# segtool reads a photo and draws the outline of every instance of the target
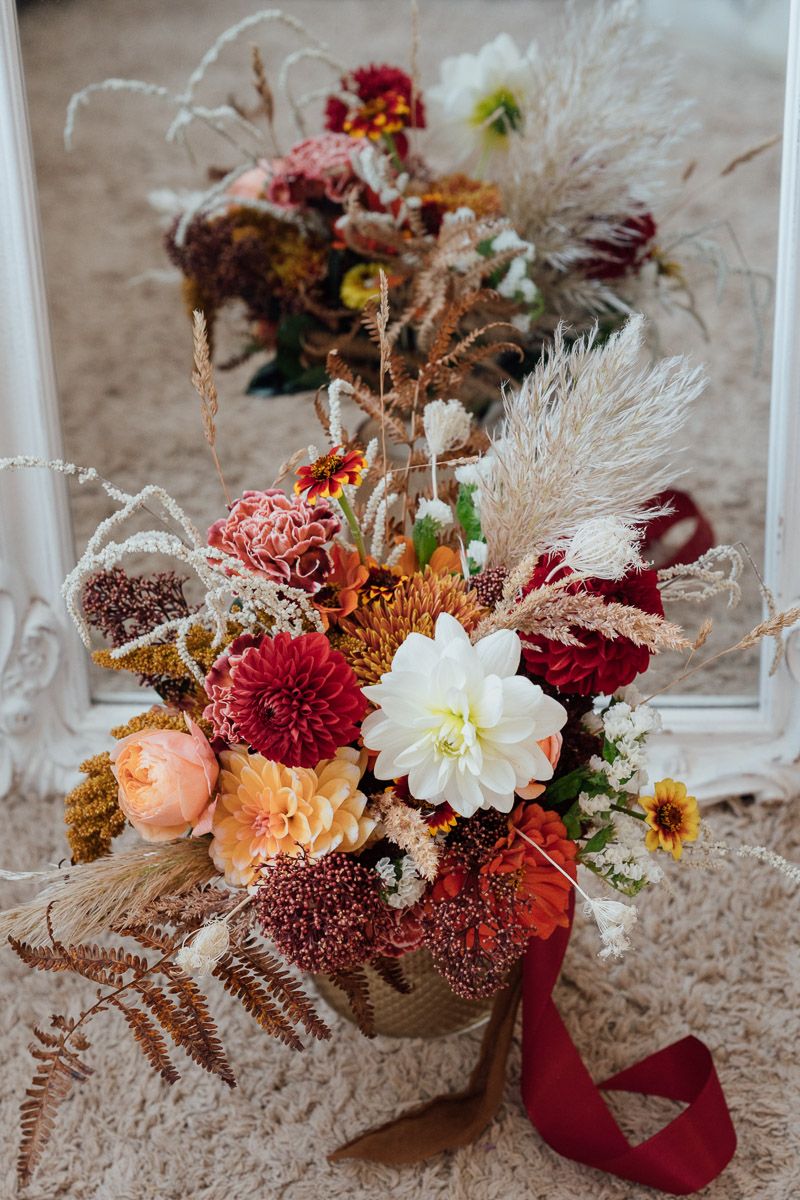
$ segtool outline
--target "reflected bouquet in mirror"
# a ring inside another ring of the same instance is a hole
[[[691,565],[658,571],[642,556],[641,528],[654,514],[649,498],[669,476],[669,442],[704,384],[701,373],[680,358],[642,365],[642,318],[633,318],[598,347],[595,333],[567,341],[561,332],[519,389],[504,394],[504,420],[492,441],[456,396],[476,345],[460,359],[405,360],[389,339],[388,281],[382,272],[367,315],[379,362],[377,391],[332,354],[327,400],[318,402],[321,444],[298,450],[268,488],[228,497],[216,443],[217,398],[204,317],[195,313],[195,374],[205,433],[228,504],[205,538],[167,492],[153,485],[128,495],[89,469],[22,458],[2,461],[1,468],[47,467],[100,483],[119,508],[100,525],[64,586],[65,601],[88,647],[94,628],[110,643],[93,654],[99,664],[135,674],[160,700],[112,731],[114,745],[80,765],[87,778],[67,796],[65,814],[73,864],[51,871],[38,897],[0,916],[2,931],[23,961],[38,970],[76,973],[98,988],[94,1003],[35,1032],[36,1074],[22,1106],[21,1178],[29,1178],[71,1084],[86,1079],[93,1016],[115,1011],[164,1081],[177,1080],[173,1046],[232,1087],[233,1071],[199,981],[210,975],[239,1001],[266,1033],[299,1050],[303,1037],[335,1037],[300,984],[297,971],[346,997],[363,1032],[374,1033],[376,988],[394,989],[402,1005],[435,984],[445,1001],[492,1007],[482,1055],[467,1091],[434,1102],[330,1152],[388,1162],[415,1161],[478,1136],[497,1108],[517,1004],[524,997],[523,1096],[532,1121],[556,1149],[621,1175],[624,1164],[606,1162],[591,1126],[599,1097],[550,1000],[576,909],[597,925],[600,958],[617,958],[635,943],[636,897],[686,857],[706,867],[714,856],[748,852],[796,875],[797,870],[761,847],[728,847],[705,836],[690,784],[646,777],[647,742],[660,718],[633,684],[657,652],[682,655],[677,680],[700,668],[710,621],[688,636],[663,613],[671,598],[738,597],[739,552],[723,546]],[[690,1102],[664,1136],[687,1140],[681,1170],[700,1187],[722,1169],[733,1150],[732,1128],[707,1050],[690,1038],[635,1067],[630,1086]],[[781,634],[800,614],[771,610],[733,649]],[[676,1179],[641,1154],[625,1174],[672,1190]],[[164,557],[178,570],[131,576],[121,562],[141,552]],[[379,433],[366,447],[349,437],[347,412],[374,416]],[[125,521],[154,516],[153,528],[125,533]]]
[[[625,0],[567,12],[550,44],[534,41],[524,50],[502,32],[477,51],[441,61],[438,81],[423,84],[418,67],[419,19],[412,4],[410,66],[341,63],[293,17],[275,10],[253,14],[219,36],[179,95],[140,81],[108,80],[73,96],[66,125],[69,144],[78,107],[96,90],[129,90],[171,100],[177,111],[166,136],[183,142],[209,128],[225,140],[225,159],[210,169],[211,186],[188,195],[161,188],[151,197],[170,219],[167,253],[182,275],[187,310],[203,309],[211,328],[222,313],[233,313],[243,336],[229,364],[266,352],[271,356],[251,380],[250,391],[263,395],[309,390],[325,382],[328,351],[338,347],[374,386],[379,362],[361,321],[366,304],[377,295],[379,271],[389,277],[395,313],[390,339],[421,363],[442,330],[442,315],[448,313],[450,339],[468,332],[483,349],[461,398],[480,413],[496,398],[498,379],[526,375],[562,320],[580,334],[599,321],[601,338],[620,328],[629,312],[683,308],[702,324],[693,293],[699,281],[728,273],[724,254],[707,233],[689,234],[676,224],[692,165],[681,176],[680,145],[689,127],[686,104],[676,99],[668,57],[637,18],[636,5]],[[259,49],[253,51],[254,100],[207,107],[197,98],[222,49],[265,22],[276,34],[286,29],[305,43],[276,69],[273,88]],[[284,140],[284,118],[295,121],[294,141]]]

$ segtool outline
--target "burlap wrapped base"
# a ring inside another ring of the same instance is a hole
[[[388,985],[371,968],[366,968],[371,998],[375,1013],[375,1032],[380,1035],[394,1037],[438,1037],[475,1028],[487,1021],[492,1005],[492,1000],[468,1001],[455,996],[442,977],[434,970],[428,950],[418,950],[405,955],[400,961],[405,976],[413,990],[407,995],[400,994]],[[345,994],[323,976],[314,976],[314,983],[325,1001],[340,1015],[352,1021],[352,1014]]]

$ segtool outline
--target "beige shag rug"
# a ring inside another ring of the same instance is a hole
[[[644,1200],[657,1193],[580,1167],[551,1153],[527,1123],[518,1093],[519,1044],[512,1054],[505,1099],[496,1120],[475,1145],[416,1168],[326,1164],[325,1153],[360,1130],[465,1080],[477,1054],[478,1033],[439,1040],[365,1040],[348,1024],[332,1016],[334,1039],[295,1053],[271,1041],[235,1003],[215,990],[211,1001],[240,1084],[233,1093],[187,1062],[183,1080],[170,1089],[152,1074],[120,1023],[103,1016],[91,1032],[96,1073],[65,1105],[29,1200],[401,1200]],[[713,1053],[739,1136],[738,1154],[723,1175],[701,1194],[707,1200],[795,1200],[800,1193],[800,1089],[797,926],[800,891],[782,876],[752,861],[738,861],[713,874],[682,866],[669,871],[672,887],[656,889],[642,899],[633,949],[620,965],[598,961],[596,932],[579,919],[557,993],[559,1007],[595,1078],[602,1078],[691,1031],[707,1042]],[[18,1103],[30,1078],[31,1062],[25,1050],[30,1023],[66,1006],[74,1012],[80,1003],[76,980],[33,973],[6,951],[0,973],[0,1033],[3,1047],[0,1196],[12,1198]],[[65,855],[59,803],[35,804],[18,797],[5,808],[3,864],[33,865]],[[800,861],[800,804],[777,807],[719,807],[707,815],[717,837],[768,845]],[[675,1107],[623,1096],[613,1104],[630,1136],[649,1136]],[[29,893],[31,885],[3,885],[6,902]]]

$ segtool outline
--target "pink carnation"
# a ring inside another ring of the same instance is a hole
[[[273,203],[290,206],[326,199],[334,204],[342,204],[348,189],[356,180],[351,161],[354,145],[352,138],[340,133],[326,133],[300,141],[283,157],[273,161],[268,197]]]
[[[231,507],[228,517],[217,521],[208,531],[208,544],[240,560],[249,570],[276,583],[301,589],[311,594],[317,592],[332,569],[332,562],[326,546],[340,530],[340,521],[328,503],[320,500],[313,507],[299,497],[289,497],[279,489],[264,491],[246,491]]]
[[[226,746],[231,746],[242,740],[229,706],[230,692],[234,669],[247,648],[260,645],[261,636],[245,633],[235,639],[215,661],[206,677],[205,688],[210,700],[204,711],[204,717],[211,723],[214,733],[213,748],[219,752]]]

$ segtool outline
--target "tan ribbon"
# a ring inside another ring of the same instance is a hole
[[[394,1165],[417,1163],[443,1151],[455,1149],[473,1143],[491,1122],[502,1100],[506,1075],[506,1065],[521,996],[521,964],[515,970],[507,987],[497,994],[482,1041],[479,1057],[465,1089],[450,1095],[441,1095],[380,1126],[367,1131],[341,1146],[327,1156],[330,1163],[349,1159],[360,1159]]]

